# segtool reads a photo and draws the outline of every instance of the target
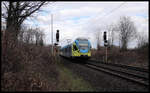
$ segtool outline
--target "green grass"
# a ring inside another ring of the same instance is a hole
[[[59,83],[58,87],[58,91],[94,91],[94,90],[89,83],[84,80],[80,77],[79,77],[74,74],[68,69],[63,66],[64,65],[59,65],[60,69]]]

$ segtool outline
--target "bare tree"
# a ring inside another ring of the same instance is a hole
[[[130,40],[134,39],[136,35],[136,28],[134,24],[131,20],[130,17],[127,17],[123,16],[122,18],[121,16],[119,23],[118,24],[119,38],[121,42],[121,49],[123,50],[127,50],[127,46],[129,41]]]
[[[24,41],[29,44],[29,43],[33,43],[33,39],[35,34],[35,29],[31,28],[29,28],[26,32],[25,30],[24,37]]]
[[[21,42],[19,43],[24,42],[24,35],[27,30],[27,25],[26,27],[23,23],[21,26],[21,31],[20,29],[18,36],[18,40]]]
[[[38,44],[42,46],[44,45],[43,38],[44,40],[44,34],[41,30],[37,33],[39,33],[39,39]]]
[[[34,29],[36,30],[35,33],[36,45],[44,45],[43,39],[44,39],[45,34],[38,28]]]
[[[25,2],[20,1],[14,2],[10,1],[8,2],[2,2],[2,3],[5,8],[5,11],[7,11],[2,13],[2,17],[6,20],[6,33],[7,37],[6,35],[7,39],[6,37],[7,40],[12,40],[9,42],[16,42],[18,37],[19,32],[21,28],[21,25],[24,21],[26,19],[32,15],[34,13],[40,10],[41,7],[47,3],[44,1],[40,2],[42,1],[35,2],[23,1]]]
[[[95,35],[96,35],[97,47],[98,50],[100,50],[100,44],[101,40],[100,35],[101,37],[101,32],[99,31],[97,31]]]
[[[137,44],[138,48],[140,48],[144,46],[148,43],[147,40],[148,42],[148,38],[145,34],[139,33],[137,35]]]
[[[42,47],[44,44],[43,40],[44,38],[44,33],[42,31],[40,34],[40,39],[39,43]]]
[[[113,47],[113,45],[115,37],[115,32],[117,31],[116,26],[116,25],[112,23],[112,24],[107,27],[108,29],[108,35],[109,33],[108,38],[109,36],[108,40],[108,44]]]
[[[35,36],[36,40],[36,45],[38,45],[40,40],[40,32],[39,34],[40,30],[41,29],[36,28]]]

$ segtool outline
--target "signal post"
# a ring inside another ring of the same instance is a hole
[[[107,40],[107,36],[106,31],[105,31],[103,36],[105,49],[106,49],[106,58],[105,62],[107,62],[107,44],[108,46]]]
[[[57,30],[56,35],[56,43],[54,44],[55,46],[55,55],[58,51],[57,47],[59,40],[59,30]]]

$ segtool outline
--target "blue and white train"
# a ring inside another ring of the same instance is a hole
[[[74,58],[87,58],[87,59],[91,57],[91,44],[89,40],[84,38],[76,38],[78,39],[74,39],[76,40],[72,43],[61,48],[60,51],[60,55],[67,57]]]

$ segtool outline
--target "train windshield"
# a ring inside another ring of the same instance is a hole
[[[79,43],[79,48],[81,49],[85,49],[83,50],[88,49],[88,40],[80,40]]]

